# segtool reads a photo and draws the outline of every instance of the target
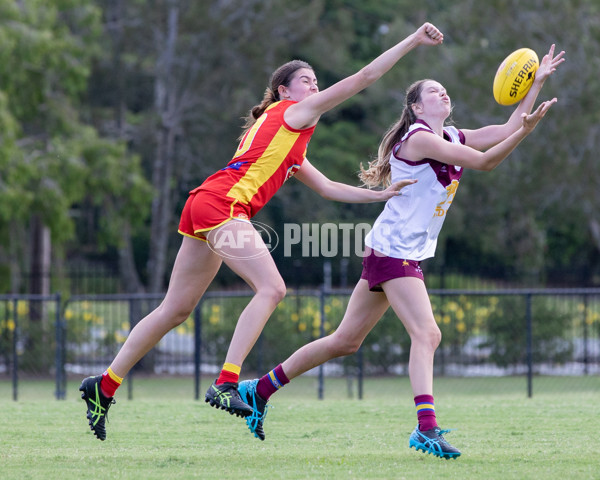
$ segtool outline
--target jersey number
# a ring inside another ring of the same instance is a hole
[[[239,145],[237,150],[233,158],[234,159],[242,155],[247,152],[250,148],[255,137],[260,127],[265,121],[268,115],[266,113],[260,116],[251,128],[246,134],[243,138]]]

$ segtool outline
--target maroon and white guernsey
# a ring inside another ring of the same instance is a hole
[[[438,236],[449,208],[453,200],[463,171],[461,167],[445,164],[433,159],[424,159],[416,162],[402,159],[401,144],[417,131],[425,131],[435,135],[434,131],[424,122],[418,119],[409,129],[398,144],[394,146],[390,159],[392,182],[408,179],[418,179],[418,182],[403,188],[401,194],[388,200],[383,211],[379,216],[365,240],[367,246],[390,257],[420,261],[434,256]],[[464,134],[453,126],[444,127],[444,139],[451,142],[465,144]]]

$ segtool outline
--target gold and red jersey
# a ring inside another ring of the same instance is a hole
[[[192,191],[204,190],[223,195],[249,206],[251,216],[255,215],[273,196],[288,178],[294,175],[305,159],[307,147],[315,127],[299,130],[293,128],[285,123],[284,114],[288,107],[298,102],[283,100],[270,105],[243,137],[234,156],[227,166],[209,177],[196,189]]]

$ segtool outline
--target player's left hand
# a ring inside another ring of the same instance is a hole
[[[541,82],[543,83],[551,74],[555,72],[558,66],[565,61],[564,53],[566,52],[562,51],[555,56],[554,54],[555,48],[555,44],[552,44],[550,48],[548,53],[543,57],[541,62],[535,74],[535,81]]]

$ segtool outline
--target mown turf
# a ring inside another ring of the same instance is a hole
[[[445,379],[437,382],[436,407],[441,427],[457,429],[446,436],[449,441],[464,453],[458,460],[442,460],[408,448],[408,437],[417,422],[409,386],[405,379],[366,380],[364,399],[348,398],[345,380],[327,381],[324,400],[316,399],[316,384],[313,378],[298,379],[272,398],[272,407],[265,422],[266,442],[252,437],[242,420],[193,399],[193,385],[190,379],[136,380],[133,400],[127,400],[127,391],[118,392],[117,403],[110,409],[107,441],[99,442],[89,430],[85,416],[85,406],[77,391],[78,382],[70,384],[66,401],[56,401],[45,393],[50,384],[22,385],[22,401],[12,402],[5,383],[0,384],[0,479],[74,479],[86,478],[129,479],[260,479],[406,479],[423,478],[456,479],[599,479],[596,433],[600,427],[599,378],[593,377],[584,383],[558,378],[538,383],[538,392],[528,399],[523,379]]]

